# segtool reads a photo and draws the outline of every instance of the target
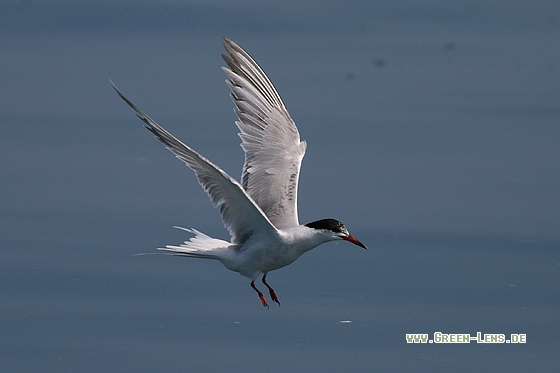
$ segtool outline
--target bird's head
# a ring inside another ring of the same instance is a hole
[[[305,224],[307,227],[322,231],[326,234],[331,236],[333,240],[337,239],[341,239],[350,242],[363,248],[367,250],[367,247],[362,243],[355,237],[350,234],[344,224],[337,220],[330,218],[328,218]]]

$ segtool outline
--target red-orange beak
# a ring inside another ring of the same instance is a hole
[[[342,239],[350,242],[363,248],[367,250],[368,248],[355,237],[351,235],[347,235],[349,236],[342,236]]]

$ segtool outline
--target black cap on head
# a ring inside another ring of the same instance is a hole
[[[328,219],[323,219],[309,223],[305,224],[308,228],[321,229],[329,230],[336,233],[341,233],[348,234],[348,231],[344,224],[337,220],[330,218],[326,218]]]
[[[328,230],[332,232],[341,234],[340,238],[344,240],[348,241],[363,248],[367,250],[367,247],[356,238],[350,234],[344,224],[337,220],[332,218],[328,218],[305,224],[307,227],[320,230]]]

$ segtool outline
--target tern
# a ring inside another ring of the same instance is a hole
[[[133,103],[110,81],[117,93],[136,113],[148,130],[195,173],[199,183],[208,195],[214,207],[218,207],[225,227],[230,232],[231,242],[211,237],[195,229],[181,228],[194,236],[180,245],[169,245],[160,249],[176,255],[197,258],[216,259],[227,268],[251,279],[250,285],[257,293],[263,306],[268,307],[266,298],[254,283],[262,273],[262,283],[268,288],[272,302],[280,304],[275,292],[265,279],[269,272],[291,264],[303,254],[321,244],[335,240],[345,240],[366,249],[365,245],[349,233],[344,224],[332,218],[323,219],[303,225],[299,225],[297,209],[297,193],[300,168],[306,149],[306,141],[301,141],[298,130],[273,84],[252,57],[233,41],[225,37],[224,47],[230,56],[221,55],[228,67],[222,67],[228,78],[226,82],[232,92],[231,97],[235,105],[234,110],[239,120],[235,122],[240,132],[241,146],[246,156],[240,182],[178,139],[148,116]]]

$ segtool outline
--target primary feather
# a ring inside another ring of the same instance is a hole
[[[278,230],[299,225],[297,209],[297,192],[301,163],[306,150],[306,141],[300,141],[300,136],[297,128],[275,88],[259,65],[242,49],[230,39],[224,38],[226,42],[225,47],[231,57],[222,55],[229,68],[222,67],[230,79],[226,82],[232,91],[231,97],[236,107],[235,111],[239,119],[236,123],[240,131],[245,158],[241,181],[242,186],[262,210]]]
[[[195,172],[199,182],[210,198],[215,207],[220,206],[220,213],[225,226],[231,235],[233,244],[242,245],[256,229],[272,233],[276,231],[276,229],[258,206],[238,182],[217,166],[182,142],[158,124],[143,112],[133,103],[111,82],[119,95],[135,110],[137,115],[145,124],[146,128],[152,132],[158,140],[165,144],[166,148],[172,152],[190,168]]]

